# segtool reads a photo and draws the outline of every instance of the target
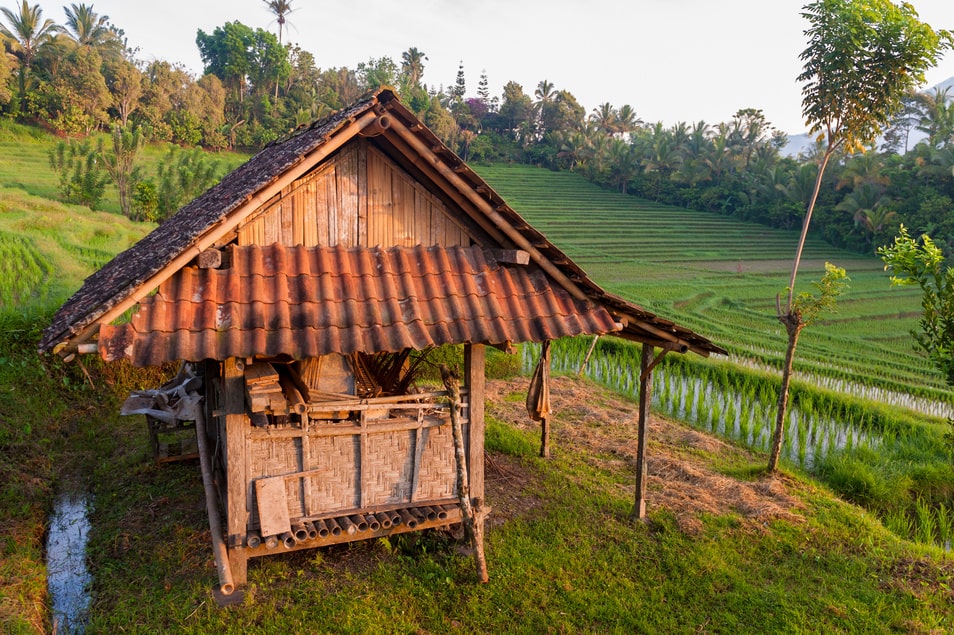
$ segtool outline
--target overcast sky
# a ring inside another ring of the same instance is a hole
[[[775,126],[791,134],[803,131],[800,87],[794,80],[800,69],[798,56],[805,46],[802,0],[468,0],[369,0],[345,2],[292,0],[284,41],[296,42],[314,55],[319,68],[354,66],[367,59],[389,56],[400,64],[401,53],[413,45],[428,55],[423,80],[429,87],[454,84],[459,63],[463,62],[469,95],[474,95],[481,72],[486,70],[492,93],[499,96],[505,83],[516,80],[530,96],[543,79],[571,92],[588,112],[607,100],[616,107],[629,103],[645,122],[726,122],[739,108],[760,108]],[[140,47],[139,59],[181,62],[198,76],[203,71],[195,40],[198,28],[208,32],[234,19],[252,27],[277,31],[275,19],[261,0],[93,0],[94,10],[125,31],[130,45]],[[954,29],[954,0],[910,0],[922,19],[935,28]],[[954,54],[949,53],[927,77],[931,86],[954,76]],[[40,0],[45,17],[64,23],[63,1]],[[0,6],[16,7],[15,0],[0,0]]]

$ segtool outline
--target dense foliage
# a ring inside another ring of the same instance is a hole
[[[195,78],[184,67],[163,60],[141,61],[120,28],[82,3],[64,7],[64,26],[44,17],[39,7],[24,2],[1,11],[2,35],[9,56],[0,57],[0,112],[71,136],[111,130],[115,124],[148,130],[152,139],[208,148],[252,150],[350,102],[369,89],[391,85],[436,134],[468,161],[508,160],[579,172],[596,183],[657,201],[722,214],[786,229],[800,226],[825,147],[820,143],[796,158],[782,154],[788,140],[758,109],[742,108],[728,121],[666,124],[641,121],[634,106],[603,103],[589,111],[568,91],[543,78],[532,91],[510,80],[500,96],[491,96],[487,74],[481,74],[475,92],[470,92],[463,63],[456,77],[432,84],[424,83],[426,52],[410,46],[398,59],[372,57],[353,68],[320,68],[314,54],[266,30],[228,21],[208,33],[199,30],[195,39],[205,65],[203,77]],[[816,233],[835,245],[869,253],[892,237],[902,222],[917,232],[928,232],[946,253],[954,252],[954,218],[949,214],[954,196],[954,106],[945,90],[910,94],[877,147],[837,152],[828,170],[813,225]],[[294,17],[291,1],[263,3],[263,19],[276,16],[279,28]],[[127,192],[136,197],[135,183]]]

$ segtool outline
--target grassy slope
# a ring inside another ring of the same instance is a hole
[[[786,287],[798,233],[775,230],[711,214],[670,207],[600,189],[574,174],[553,172],[527,166],[497,164],[476,169],[518,211],[579,263],[597,282],[651,310],[700,331],[739,355],[779,363],[786,336],[775,318],[775,295]],[[942,378],[912,349],[910,331],[915,328],[920,308],[917,289],[891,288],[879,260],[839,250],[817,240],[808,240],[796,291],[812,290],[810,281],[820,278],[826,259],[848,269],[852,287],[839,302],[838,312],[821,323],[802,332],[796,368],[816,374],[842,374],[862,383],[877,382],[944,389]]]
[[[118,418],[115,404],[131,387],[155,385],[158,380],[123,367],[89,368],[97,389],[86,386],[82,368],[41,362],[33,352],[43,320],[8,316],[2,325],[0,356],[0,518],[6,538],[0,557],[0,623],[6,632],[41,632],[48,627],[41,544],[45,518],[55,480],[76,472],[89,474],[97,495],[93,557],[97,582],[93,624],[103,631],[152,632],[407,631],[417,629],[439,632],[575,630],[713,631],[928,631],[951,627],[949,562],[940,554],[896,540],[868,517],[805,482],[792,481],[793,494],[805,503],[804,522],[772,521],[756,531],[735,512],[699,516],[699,532],[685,533],[669,509],[656,507],[649,527],[627,523],[632,475],[626,463],[595,468],[592,448],[567,446],[548,464],[533,457],[533,433],[502,421],[491,422],[488,444],[519,477],[502,484],[498,508],[511,496],[520,512],[497,512],[506,520],[488,536],[493,580],[484,588],[472,585],[471,564],[441,539],[430,538],[417,545],[396,541],[263,560],[252,567],[255,603],[227,611],[214,610],[208,592],[214,577],[198,472],[193,464],[154,468],[146,457],[145,431],[140,420]],[[50,262],[45,292],[16,296],[17,313],[30,313],[63,299],[110,250],[118,251],[149,227],[49,202],[56,185],[44,161],[52,139],[16,126],[0,131],[0,232],[33,239],[37,262]],[[692,459],[747,480],[753,459],[693,451]],[[604,394],[600,408],[621,408]]]
[[[35,354],[38,337],[49,315],[79,287],[85,277],[147,233],[155,225],[132,222],[119,215],[115,189],[110,186],[100,212],[57,201],[56,177],[48,165],[48,153],[58,140],[36,129],[0,120],[0,477],[0,520],[6,540],[0,544],[0,630],[7,632],[42,632],[48,629],[42,541],[54,483],[72,473],[68,451],[78,440],[115,442],[102,432],[116,419],[116,397],[142,376],[116,368],[92,391],[79,365],[63,366]],[[168,150],[167,144],[149,146],[143,154],[143,163],[150,171]],[[222,158],[234,164],[240,157],[228,154]]]

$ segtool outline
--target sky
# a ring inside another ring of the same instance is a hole
[[[454,85],[460,63],[464,67],[468,96],[474,96],[481,73],[486,72],[492,94],[499,96],[505,83],[515,80],[530,97],[542,79],[551,82],[557,90],[568,90],[589,113],[606,101],[617,107],[628,103],[645,123],[705,122],[712,124],[727,121],[741,108],[760,108],[775,127],[792,135],[805,131],[801,113],[801,86],[794,80],[802,68],[798,58],[806,43],[800,0],[609,0],[584,2],[573,0],[480,0],[464,2],[449,0],[365,0],[358,2],[292,0],[282,41],[296,43],[314,55],[319,68],[356,67],[361,61],[388,56],[400,64],[401,53],[414,46],[427,55],[423,80],[429,87]],[[138,59],[180,62],[198,77],[203,66],[194,39],[199,28],[208,33],[227,22],[237,20],[248,26],[277,31],[277,22],[262,0],[92,0],[94,10],[125,31],[130,46],[139,47]],[[954,0],[909,0],[923,20],[936,29],[954,30]],[[927,76],[927,88],[954,77],[954,52],[949,52]],[[64,23],[63,1],[39,0],[44,17]],[[0,6],[15,7],[15,0],[0,0]]]

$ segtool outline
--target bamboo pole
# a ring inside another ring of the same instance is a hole
[[[231,595],[235,590],[229,558],[223,536],[213,481],[211,462],[207,441],[204,414],[201,409],[197,409],[195,422],[197,442],[208,517],[213,546],[213,552],[220,585],[219,590],[224,595]]]
[[[600,337],[600,334],[595,334],[590,346],[585,356],[577,373],[577,378],[582,376],[595,348]]]
[[[462,426],[459,411],[461,401],[459,379],[447,366],[442,364],[440,368],[443,382],[451,401],[450,415],[455,449],[458,494],[462,516],[462,521],[466,533],[474,548],[475,563],[478,580],[482,583],[486,583],[489,579],[484,551],[483,538],[483,522],[479,515],[479,500],[475,509],[470,499]]]

